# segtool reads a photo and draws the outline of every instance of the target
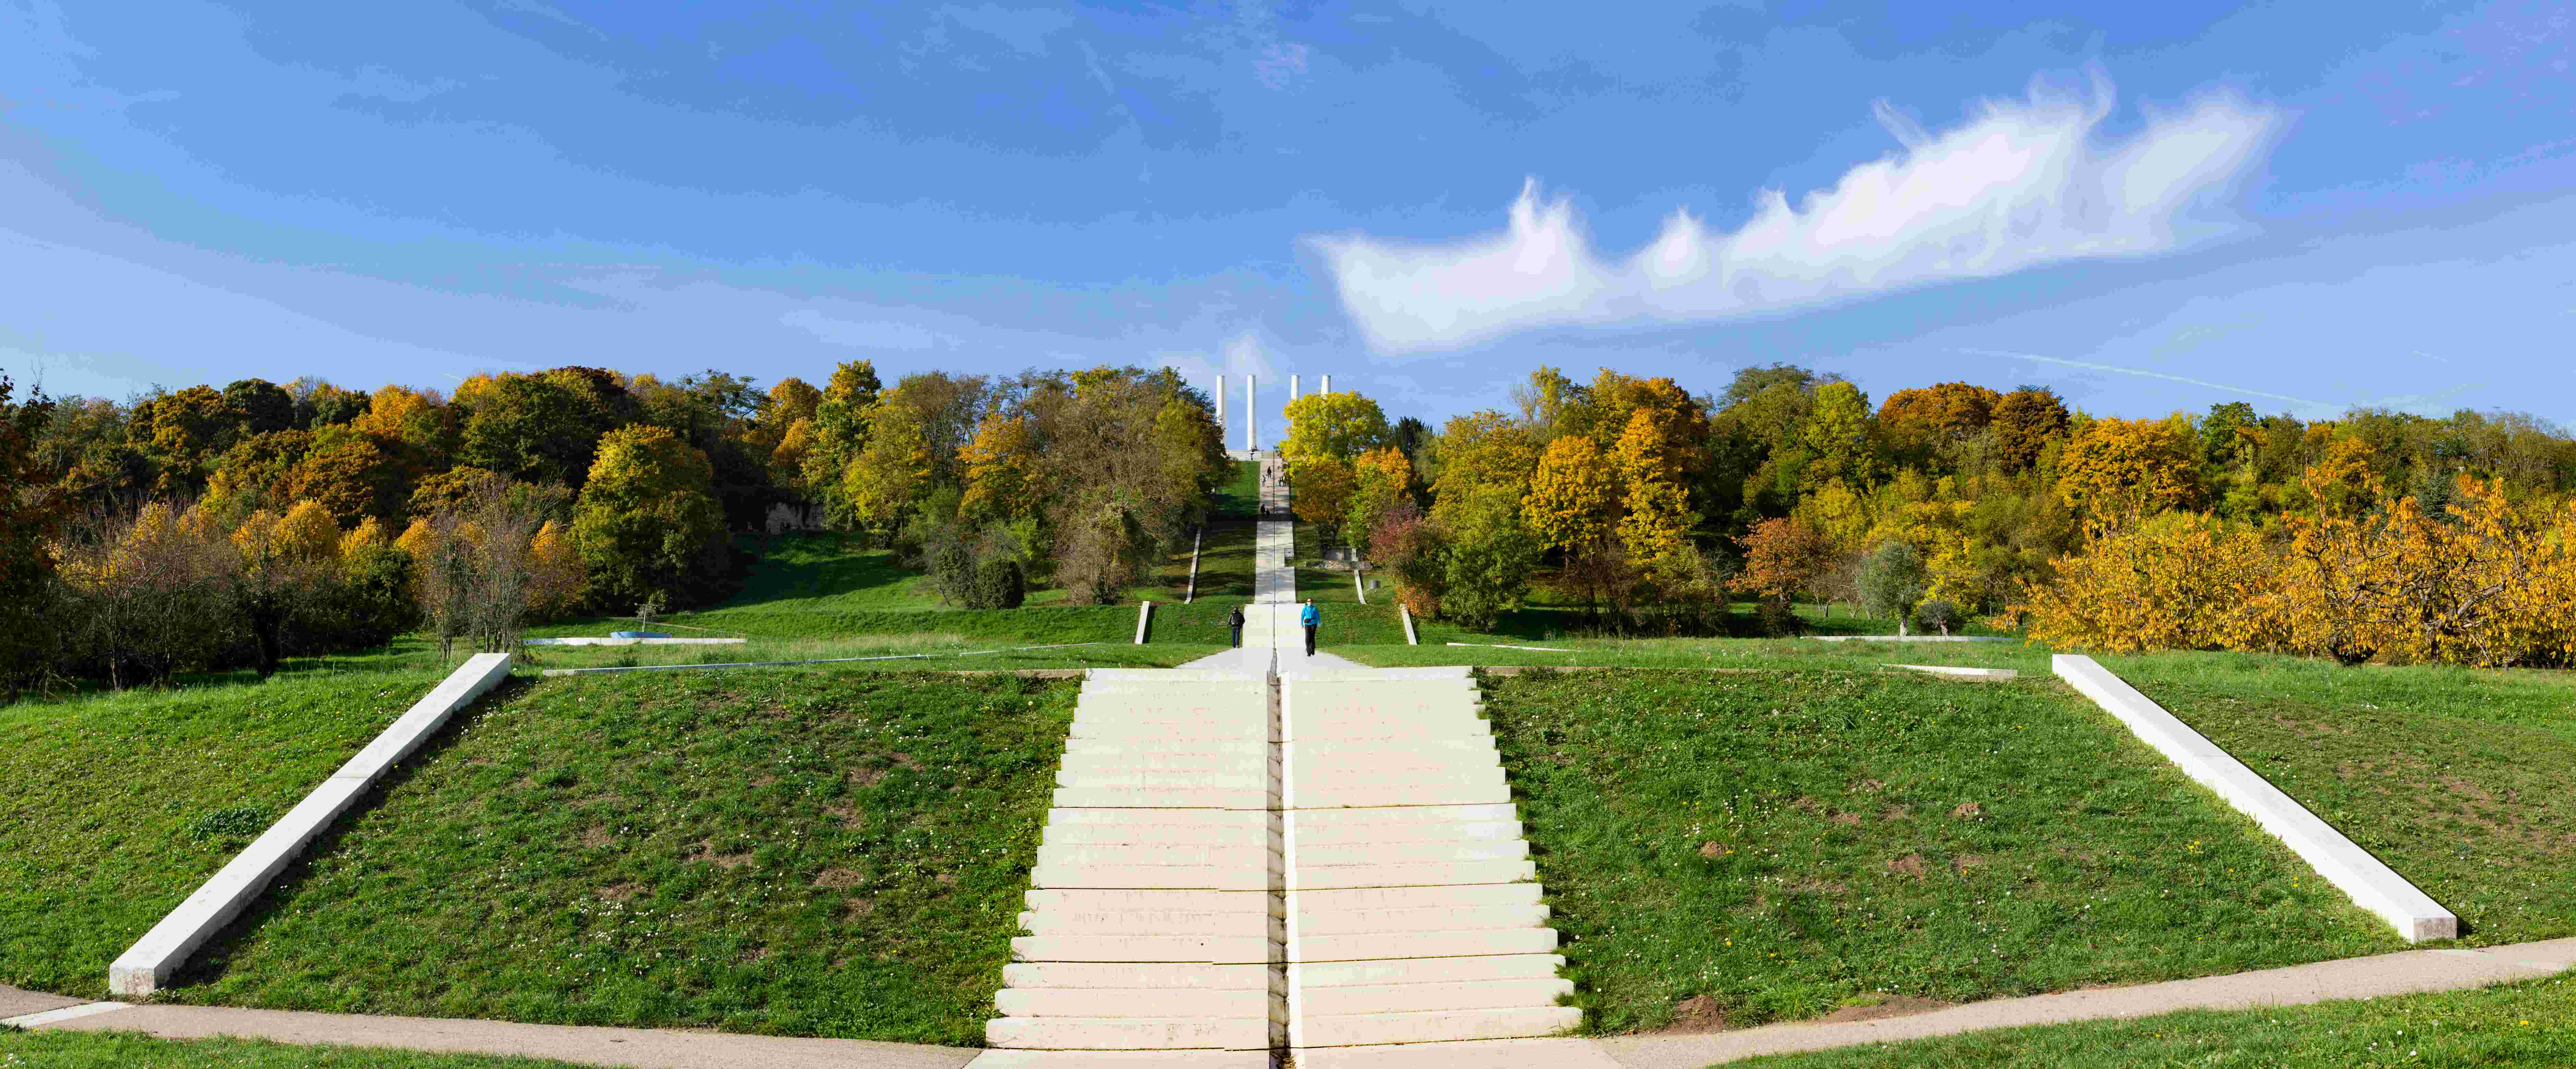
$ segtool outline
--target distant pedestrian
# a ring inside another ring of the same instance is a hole
[[[1305,652],[1307,656],[1312,657],[1316,651],[1317,634],[1320,622],[1320,612],[1311,598],[1306,600],[1300,611],[1299,620],[1304,632]]]
[[[1242,606],[1238,605],[1231,608],[1226,620],[1230,631],[1230,647],[1240,648],[1242,644],[1242,634],[1245,624],[1245,613]]]

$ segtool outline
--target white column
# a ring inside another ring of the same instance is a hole
[[[1332,393],[1331,386],[1331,377],[1328,373],[1320,376],[1319,393],[1328,394]]]
[[[1245,377],[1246,398],[1244,407],[1246,418],[1246,428],[1245,447],[1247,451],[1257,451],[1257,376],[1248,373]]]
[[[1216,387],[1214,392],[1215,412],[1216,421],[1220,429],[1222,438],[1222,432],[1226,425],[1225,420],[1225,376],[1221,374],[1216,377]]]
[[[1301,376],[1292,374],[1291,379],[1291,391],[1290,400],[1292,403],[1300,398],[1300,384]]]

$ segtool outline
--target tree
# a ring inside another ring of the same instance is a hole
[[[974,523],[1006,522],[1035,514],[1041,503],[1035,480],[1041,464],[1035,423],[1026,415],[995,413],[983,420],[960,454],[964,480],[961,513]]]
[[[2258,424],[2257,414],[2251,405],[2243,402],[2226,402],[2213,405],[2199,424],[2199,437],[2204,463],[2212,467],[2225,467],[2245,458],[2251,447],[2244,432]]]
[[[413,560],[413,587],[424,626],[440,643],[443,658],[451,654],[455,642],[462,637],[483,653],[515,650],[537,581],[531,547],[542,528],[542,517],[502,486],[485,486],[465,504],[415,521],[396,544]]]
[[[2167,509],[2189,507],[2198,497],[2199,450],[2187,429],[2165,420],[2129,420],[2107,417],[2097,419],[2069,442],[2060,461],[2058,493],[2067,506],[2087,512],[2098,521],[2121,523]]]
[[[704,456],[664,427],[639,425],[612,431],[601,439],[599,455],[581,492],[571,529],[594,594],[616,605],[640,604],[660,595],[667,604],[686,604],[723,562],[723,515],[710,490],[711,471]]]
[[[295,498],[292,487],[295,470],[311,448],[312,436],[304,431],[288,430],[243,436],[215,462],[209,481],[208,498],[221,501],[226,508],[243,513],[262,508],[276,510],[288,507]]]
[[[1871,486],[1878,480],[1878,466],[1871,440],[1870,415],[1866,396],[1848,382],[1834,382],[1823,385],[1816,391],[1814,408],[1800,431],[1800,443],[1813,457],[1800,474],[1801,485],[1813,487],[1839,478],[1855,486]]]
[[[1329,461],[1347,465],[1356,455],[1386,445],[1391,431],[1377,402],[1359,393],[1311,393],[1289,403],[1285,409],[1289,430],[1277,451],[1288,467],[1290,478],[1302,487],[1306,465]]]
[[[1309,456],[1298,472],[1293,510],[1298,519],[1314,525],[1328,537],[1339,528],[1346,517],[1349,503],[1357,487],[1354,472],[1349,462],[1326,456]]]
[[[349,421],[352,429],[374,437],[387,451],[417,472],[424,473],[447,467],[459,445],[458,408],[439,403],[433,395],[393,384],[378,389],[367,401],[366,412]]]
[[[1862,604],[1873,617],[1890,617],[1898,622],[1900,635],[1905,634],[1905,620],[1923,597],[1927,586],[1927,577],[1921,553],[1909,543],[1892,540],[1881,545],[1873,552],[1860,573],[1858,584]]]
[[[870,431],[864,444],[841,472],[837,490],[850,522],[883,534],[900,528],[919,498],[933,487],[935,455],[920,413],[916,407],[881,401],[871,408],[866,418]]]
[[[2044,387],[2022,386],[1994,403],[1992,422],[2005,471],[2011,473],[2026,470],[2036,464],[2046,441],[2065,432],[2069,424],[2069,413],[2055,393]]]
[[[240,416],[214,388],[200,385],[149,399],[137,405],[133,419],[136,436],[160,470],[155,489],[166,493],[191,491],[201,488],[211,461],[232,446]]]
[[[1625,500],[1625,513],[1618,526],[1621,545],[1632,562],[1651,573],[1667,567],[1666,563],[1691,550],[1688,534],[1699,518],[1690,511],[1687,495],[1676,482],[1658,479],[1632,483]]]
[[[1431,510],[1436,521],[1449,524],[1453,513],[1487,488],[1502,488],[1515,499],[1531,479],[1543,446],[1530,431],[1497,411],[1486,410],[1450,419],[1432,446],[1436,476],[1432,489],[1434,500]]]
[[[1522,524],[1514,494],[1509,486],[1489,486],[1478,488],[1444,520],[1446,549],[1444,582],[1440,600],[1440,614],[1472,630],[1490,630],[1503,614],[1520,609],[1543,548],[1538,538]]]
[[[494,379],[464,424],[458,459],[466,464],[518,480],[578,486],[595,463],[602,429],[594,399],[555,375],[509,375]]]
[[[2125,653],[2159,649],[2191,649],[2238,643],[2258,649],[2270,644],[2259,625],[2259,600],[2273,586],[2277,563],[2254,532],[2230,528],[2206,514],[2175,512],[2155,517],[2132,529],[2105,532],[2077,554],[2053,562],[2054,583],[2026,582],[2023,599],[2011,611],[2031,617],[2030,637],[2057,647]]]
[[[1937,450],[1957,444],[1987,427],[1995,418],[1995,409],[2004,396],[1991,389],[1962,382],[1947,382],[1928,387],[1899,390],[1889,395],[1878,409],[1878,426],[1898,456],[1918,464],[1927,462]]]
[[[862,525],[843,489],[845,472],[866,444],[870,433],[869,420],[883,387],[870,361],[862,360],[839,364],[829,379],[805,433],[799,435],[792,425],[781,445],[801,455],[803,468],[800,483],[809,497],[822,503],[831,523],[845,531]]]
[[[349,426],[324,427],[295,467],[288,490],[298,500],[316,502],[339,522],[354,524],[367,518],[390,519],[401,515],[408,497],[405,466],[381,438]]]
[[[53,662],[61,628],[46,625],[54,599],[54,555],[47,549],[69,512],[69,498],[52,481],[35,448],[37,439],[54,416],[55,404],[37,389],[24,401],[12,401],[16,386],[10,378],[0,374],[0,686],[13,700],[23,688],[38,681]]]
[[[1607,537],[1616,521],[1618,494],[1615,471],[1593,439],[1576,434],[1555,438],[1542,452],[1521,505],[1524,522],[1544,547],[1580,552],[1593,548]]]
[[[286,390],[264,379],[250,378],[229,383],[223,390],[223,400],[239,435],[256,435],[284,431],[294,428],[296,401]]]
[[[1800,518],[1775,518],[1758,522],[1748,534],[1738,539],[1745,563],[1729,585],[1784,606],[1801,593],[1810,591],[1818,580],[1833,570],[1840,556],[1834,543]]]
[[[1412,468],[1405,455],[1393,445],[1361,454],[1353,463],[1354,488],[1342,519],[1342,540],[1355,547],[1367,547],[1379,519],[1400,502],[1409,502],[1408,491],[1413,479]]]

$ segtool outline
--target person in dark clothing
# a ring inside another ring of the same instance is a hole
[[[1310,597],[1300,609],[1299,618],[1304,634],[1306,656],[1312,657],[1315,653],[1317,634],[1320,622],[1320,612]]]
[[[1245,623],[1245,613],[1242,606],[1238,605],[1231,608],[1226,621],[1230,631],[1230,646],[1238,648],[1242,646],[1242,634]]]

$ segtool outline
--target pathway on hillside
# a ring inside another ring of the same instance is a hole
[[[1265,463],[1255,591],[1243,647],[1171,670],[1093,670],[1078,707],[1022,921],[987,1040],[996,1047],[975,1069],[1154,1065],[1263,1066],[1287,1052],[1305,1069],[1460,1065],[1490,1069],[1615,1066],[1588,1041],[1541,1039],[1580,1024],[1580,1010],[1555,1004],[1573,985],[1555,975],[1563,963],[1473,680],[1466,668],[1368,669],[1331,655],[1306,656],[1298,626],[1289,493]]]

